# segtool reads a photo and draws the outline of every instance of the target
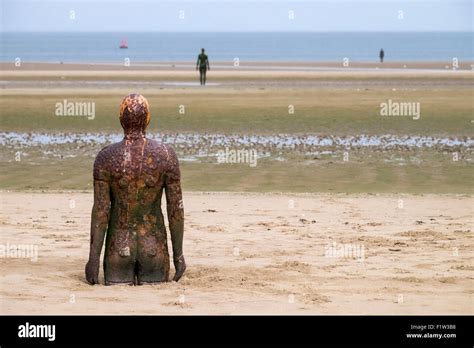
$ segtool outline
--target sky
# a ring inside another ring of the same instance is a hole
[[[473,31],[473,0],[307,0],[176,0],[172,1],[152,0],[0,0],[0,31],[45,32],[82,32],[86,31],[105,32],[181,31],[188,32],[255,31],[376,31]]]

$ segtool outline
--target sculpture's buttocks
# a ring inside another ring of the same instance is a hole
[[[175,263],[184,264],[182,254],[183,212],[179,165],[176,154],[171,147],[146,138],[143,131],[149,120],[148,113],[139,108],[143,117],[138,121],[126,113],[127,117],[122,117],[124,111],[121,111],[121,122],[125,132],[125,137],[121,142],[110,145],[100,151],[94,163],[94,187],[95,191],[91,230],[91,244],[94,244],[94,230],[100,230],[106,223],[106,244],[104,260],[105,284],[129,282],[138,283],[167,281],[169,276],[169,256],[167,242],[167,235],[161,205],[162,193],[166,191],[168,216],[171,233]],[[95,256],[91,245],[91,256]]]

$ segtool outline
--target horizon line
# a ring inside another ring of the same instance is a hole
[[[176,30],[133,30],[129,31],[109,30],[82,30],[78,31],[68,30],[33,30],[35,31],[27,30],[17,30],[13,31],[7,30],[0,30],[0,33],[127,33],[125,32],[132,33],[470,33],[474,34],[474,29],[470,30],[210,30],[198,31]]]

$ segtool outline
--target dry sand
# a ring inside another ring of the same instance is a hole
[[[185,253],[189,270],[180,282],[136,287],[121,285],[109,287],[102,285],[90,286],[85,282],[83,269],[88,255],[90,212],[93,197],[90,192],[36,193],[1,192],[1,244],[33,244],[38,246],[38,260],[34,262],[27,258],[1,258],[0,314],[281,314],[473,314],[472,222],[474,201],[472,196],[438,195],[411,196],[379,195],[284,195],[276,194],[186,193],[184,198],[186,215]],[[342,245],[364,248],[364,258],[359,261],[351,255],[328,257],[324,255],[334,241],[337,248]]]

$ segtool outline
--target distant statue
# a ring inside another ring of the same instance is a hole
[[[207,70],[210,70],[210,67],[208,57],[205,53],[205,49],[203,48],[202,48],[197,60],[196,66],[196,70],[200,69],[199,70],[200,74],[200,84],[205,86],[206,82],[206,74]]]
[[[91,235],[89,260],[85,268],[86,280],[91,284],[98,284],[100,255],[105,235],[104,276],[106,285],[124,283],[137,284],[165,282],[169,280],[170,263],[165,225],[161,207],[162,194],[165,190],[168,220],[171,238],[175,270],[174,281],[178,281],[185,271],[186,267],[183,251],[184,216],[178,159],[172,147],[146,138],[145,132],[150,120],[150,109],[147,101],[142,95],[130,94],[123,99],[120,108],[120,122],[124,130],[124,137],[122,141],[105,147],[98,154],[95,160],[93,172],[94,184],[94,202],[91,219]]]
[[[383,63],[384,57],[384,51],[382,48],[379,53],[380,62]]]

